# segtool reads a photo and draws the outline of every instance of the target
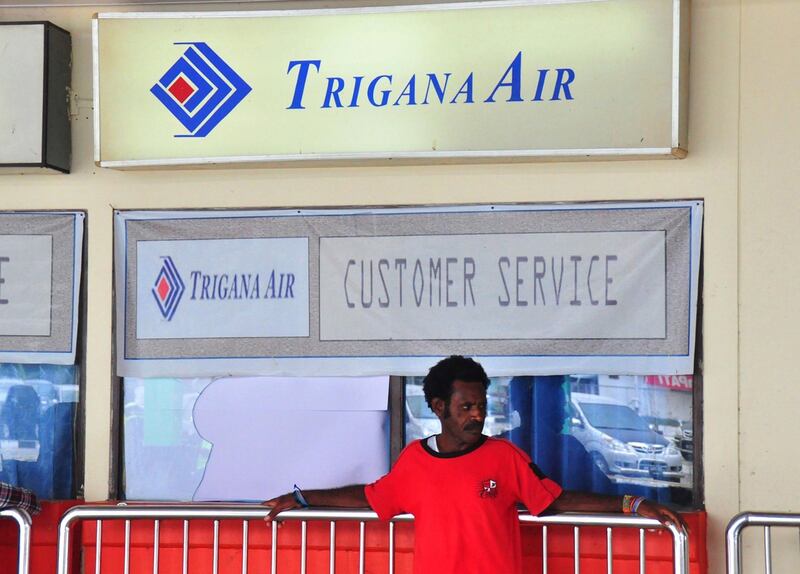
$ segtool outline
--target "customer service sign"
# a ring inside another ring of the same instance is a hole
[[[423,375],[438,358],[454,353],[475,356],[495,375],[586,373],[678,375],[693,372],[702,207],[701,201],[634,204],[467,206],[332,210],[119,212],[115,219],[118,373],[135,377],[249,375],[308,376],[369,376],[381,373]]]
[[[508,0],[492,2],[296,11],[99,14],[94,22],[96,161],[104,167],[311,160],[487,157],[684,156],[686,149],[686,79],[688,3],[684,0]]]

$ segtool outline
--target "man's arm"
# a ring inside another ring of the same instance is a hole
[[[4,510],[10,508],[18,508],[26,511],[30,514],[34,515],[39,513],[41,509],[37,500],[36,496],[32,491],[6,483],[0,482],[0,510]]]
[[[591,493],[574,491],[565,491],[548,507],[547,511],[556,513],[565,512],[573,512],[584,513],[588,512],[609,513],[618,513],[623,511],[623,497],[619,496],[600,495]],[[636,514],[643,517],[656,519],[663,524],[686,528],[684,521],[677,513],[664,506],[649,500],[644,500],[638,507]]]
[[[309,506],[348,508],[370,508],[364,492],[365,485],[353,485],[339,488],[324,490],[303,490],[302,494]],[[271,521],[281,512],[302,507],[293,493],[288,493],[264,502],[263,505],[271,508],[269,515],[265,518],[267,522]]]

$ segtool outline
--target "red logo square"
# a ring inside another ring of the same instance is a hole
[[[195,92],[195,89],[180,75],[167,90],[182,104]]]

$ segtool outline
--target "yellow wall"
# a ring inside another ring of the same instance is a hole
[[[794,293],[800,274],[787,247],[800,238],[798,204],[792,178],[800,169],[796,137],[800,115],[796,102],[800,87],[796,61],[800,48],[800,4],[795,0],[694,0],[692,7],[689,158],[681,160],[383,167],[367,166],[181,171],[120,172],[96,169],[92,161],[90,8],[0,9],[1,20],[49,20],[71,31],[73,40],[73,86],[80,99],[80,112],[73,122],[73,173],[67,176],[0,176],[1,209],[86,209],[88,213],[88,351],[86,359],[86,499],[104,499],[108,493],[112,309],[112,209],[119,208],[257,207],[527,202],[701,198],[705,199],[704,268],[704,431],[706,507],[710,515],[710,572],[723,572],[723,530],[730,517],[743,508],[800,511],[797,483],[800,461],[791,426],[800,410],[798,383],[790,360],[799,300]],[[299,3],[271,3],[247,8],[297,7]],[[324,5],[305,1],[303,7]]]

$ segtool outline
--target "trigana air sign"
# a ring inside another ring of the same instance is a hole
[[[500,2],[325,10],[246,12],[100,14],[95,21],[95,82],[96,161],[104,167],[311,160],[499,157],[683,157],[686,152],[686,81],[688,4],[686,0],[512,0]]]

